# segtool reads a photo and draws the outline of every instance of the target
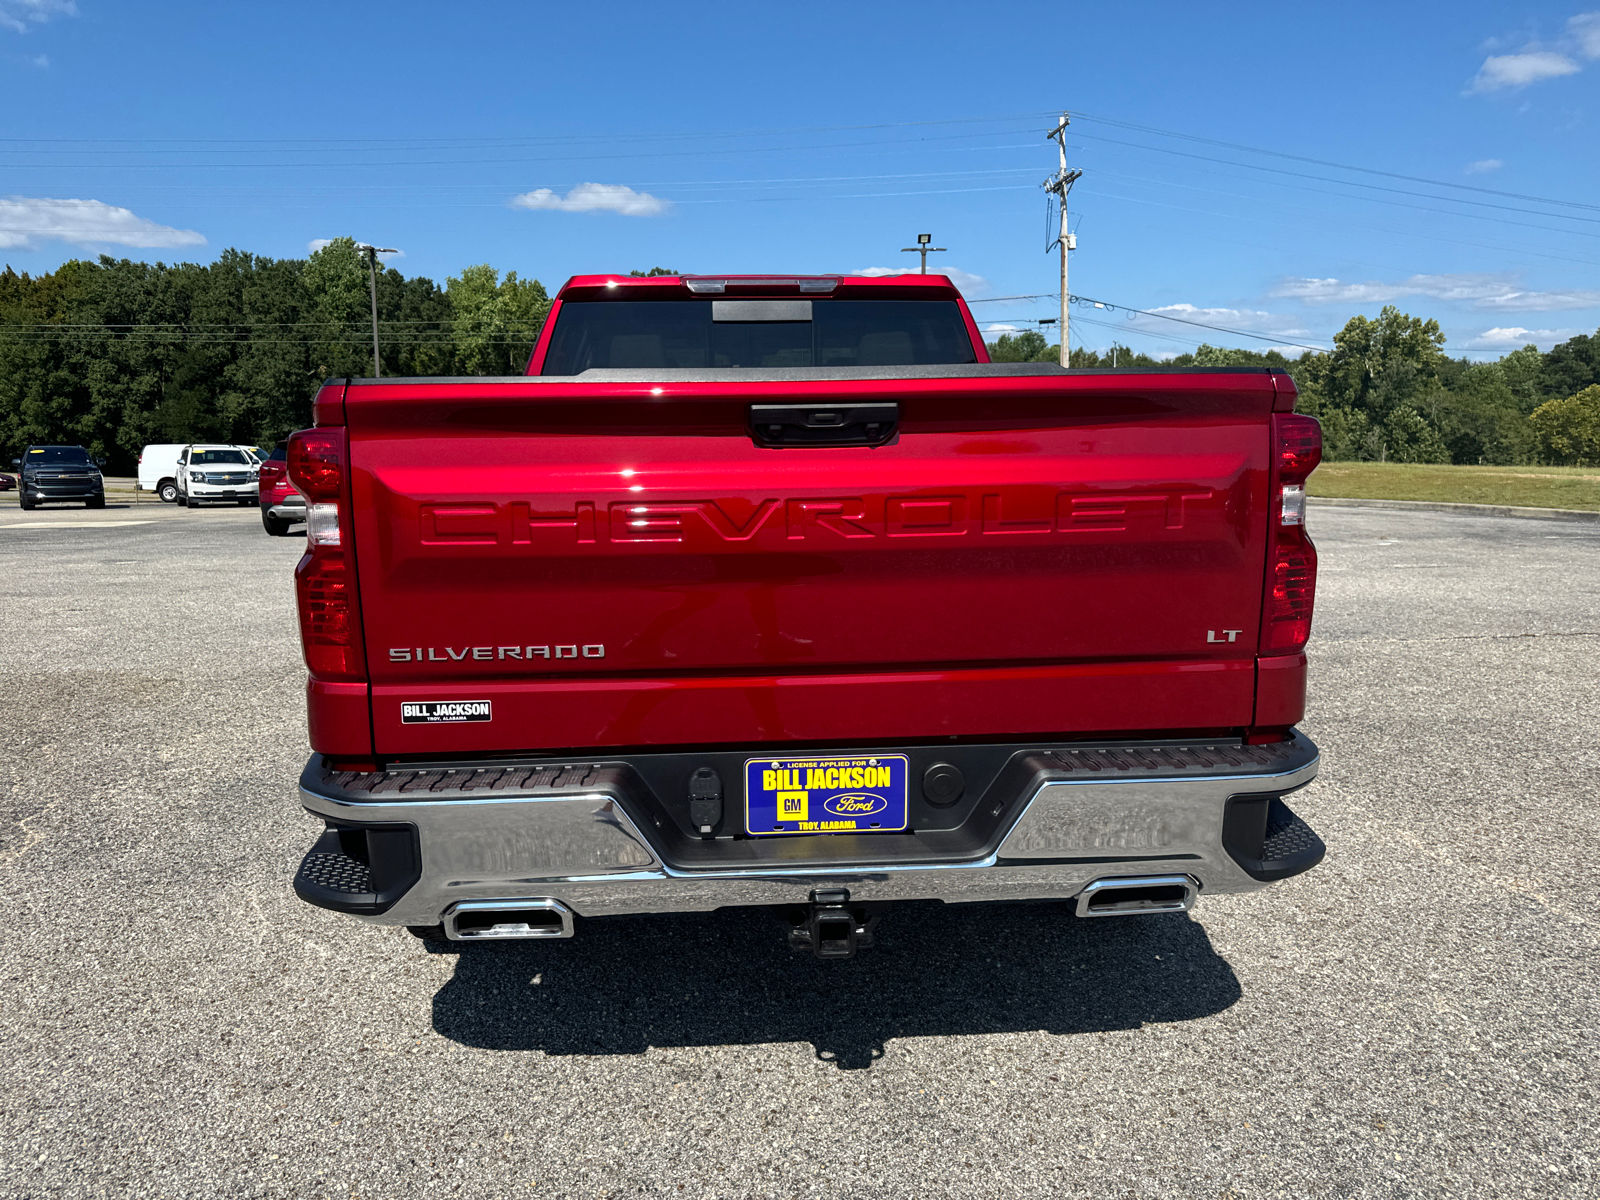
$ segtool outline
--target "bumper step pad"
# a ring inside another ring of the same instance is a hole
[[[317,906],[347,913],[374,915],[388,910],[420,877],[420,858],[415,827],[408,825],[365,825],[327,828],[303,859],[293,881],[294,892],[304,901]]]
[[[342,895],[361,896],[372,892],[370,867],[367,863],[345,854],[338,846],[338,831],[327,831],[319,841],[318,846],[332,840],[334,848],[331,852],[315,849],[306,855],[296,875],[295,884],[297,891],[302,887]]]
[[[1310,860],[1305,869],[1321,860],[1326,852],[1326,846],[1318,834],[1281,800],[1273,804],[1263,845],[1263,861],[1275,865]]]
[[[1233,797],[1224,817],[1223,842],[1226,849],[1242,869],[1256,880],[1266,882],[1281,880],[1307,871],[1319,864],[1326,855],[1326,846],[1320,836],[1279,797],[1263,795],[1242,795]]]

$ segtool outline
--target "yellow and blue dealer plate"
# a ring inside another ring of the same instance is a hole
[[[751,759],[746,761],[746,829],[753,835],[839,833],[904,831],[908,824],[909,761],[905,755]]]

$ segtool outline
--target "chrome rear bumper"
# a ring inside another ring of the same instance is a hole
[[[1075,898],[1095,882],[1124,877],[1187,876],[1202,893],[1246,892],[1309,868],[1322,858],[1322,843],[1302,822],[1285,830],[1284,818],[1298,822],[1279,798],[1314,779],[1320,755],[1300,733],[1274,748],[1204,743],[1182,768],[1166,769],[1148,742],[1103,749],[1027,752],[1025,780],[987,847],[962,861],[873,860],[871,835],[833,844],[853,847],[854,859],[789,865],[803,842],[828,847],[816,837],[725,841],[729,854],[762,852],[763,861],[722,867],[704,857],[693,867],[672,860],[660,817],[641,805],[626,762],[546,768],[537,785],[499,790],[479,779],[511,775],[483,764],[362,776],[329,772],[314,759],[301,779],[303,807],[358,843],[365,827],[391,842],[411,829],[415,855],[388,890],[381,879],[363,883],[359,863],[347,869],[344,899],[295,882],[303,899],[385,925],[433,925],[462,902],[538,898],[555,901],[585,917],[806,903],[815,890],[846,889],[854,902],[930,899],[954,902]],[[1275,845],[1299,857],[1274,858]]]

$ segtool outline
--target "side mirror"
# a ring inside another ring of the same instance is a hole
[[[101,456],[95,456],[93,461],[97,467],[103,468],[107,461],[105,457]]]
[[[14,458],[11,463],[13,469],[20,469],[22,465],[22,458]]]

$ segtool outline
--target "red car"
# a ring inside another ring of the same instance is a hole
[[[261,463],[258,495],[264,529],[269,536],[286,536],[294,523],[306,521],[305,500],[288,480],[286,466],[286,442],[278,442],[268,457]]]
[[[11,490],[16,487],[16,481],[8,475],[0,473],[0,491]]]

